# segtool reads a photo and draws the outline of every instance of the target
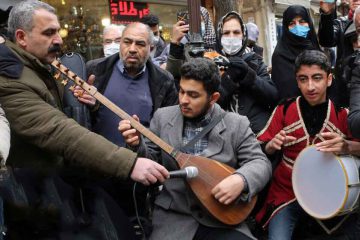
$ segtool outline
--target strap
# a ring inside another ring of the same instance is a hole
[[[347,214],[344,218],[342,218],[340,222],[333,227],[329,229],[320,219],[316,219],[315,217],[315,219],[320,226],[322,227],[325,232],[329,235],[331,234],[339,228],[350,215],[351,214]]]
[[[184,146],[180,148],[180,151],[185,152],[195,145],[195,143],[201,139],[202,138],[219,123],[226,114],[226,112],[223,112],[223,113],[212,119],[210,123],[205,127],[204,127],[202,131],[196,135],[193,139]]]

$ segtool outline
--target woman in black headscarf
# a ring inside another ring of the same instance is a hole
[[[283,14],[282,38],[278,42],[272,57],[272,79],[275,83],[279,92],[279,98],[281,99],[294,97],[300,95],[300,92],[297,86],[295,75],[295,67],[294,65],[296,57],[304,50],[320,50],[320,49],[313,23],[309,13],[305,7],[298,5],[294,5],[287,8]]]

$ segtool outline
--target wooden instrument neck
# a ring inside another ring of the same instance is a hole
[[[59,61],[55,60],[52,62],[52,66],[58,70],[77,85],[94,97],[97,100],[113,112],[122,119],[130,121],[131,126],[141,133],[141,134],[145,136],[157,145],[164,151],[169,154],[173,156],[177,153],[174,148],[165,142],[153,133],[140,123],[133,118],[123,110],[116,105],[103,95],[97,91],[96,87],[90,85],[79,77],[73,72],[69,70],[66,66],[62,65]]]

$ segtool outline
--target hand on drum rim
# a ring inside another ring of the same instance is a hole
[[[319,143],[315,144],[316,148],[318,151],[327,152],[331,152],[338,155],[339,154],[350,154],[348,141],[346,140],[341,136],[337,133],[333,132],[324,132],[326,133],[321,133],[317,135],[320,139],[323,139],[323,141]]]

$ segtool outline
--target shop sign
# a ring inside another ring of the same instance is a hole
[[[111,22],[114,24],[125,24],[127,23],[139,21],[143,16],[147,15],[151,12],[150,11],[148,7],[148,3],[129,1],[113,0],[109,0],[110,12],[111,18]]]

